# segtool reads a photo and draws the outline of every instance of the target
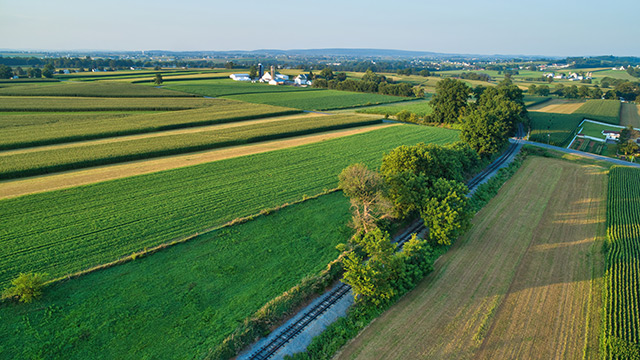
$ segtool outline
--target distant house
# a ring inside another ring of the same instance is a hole
[[[312,83],[310,79],[309,79],[307,74],[300,74],[294,79],[294,83],[297,85],[304,86],[313,84]]]
[[[555,79],[565,79],[565,75],[563,74],[558,74],[552,77]]]
[[[237,81],[251,81],[251,79],[249,76],[249,74],[231,74],[229,77],[234,80]]]
[[[606,137],[606,141],[618,141],[621,133],[619,131],[603,130],[602,133]]]

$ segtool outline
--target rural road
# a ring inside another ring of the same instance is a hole
[[[617,165],[636,167],[640,167],[640,164],[627,162],[622,160],[612,158],[594,154],[584,152],[576,150],[559,147],[545,144],[529,141],[520,141],[525,145],[530,145],[544,148],[561,152],[573,154],[579,156],[590,158],[597,160],[605,161],[613,163]]]

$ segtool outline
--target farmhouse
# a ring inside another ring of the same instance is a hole
[[[606,139],[607,142],[612,141],[618,141],[621,133],[619,131],[603,130],[602,129],[602,134],[605,135]]]
[[[229,77],[234,80],[237,81],[251,81],[251,79],[249,76],[249,74],[231,74]]]
[[[302,86],[307,85],[311,85],[312,83],[310,79],[308,78],[307,74],[300,74],[294,79],[294,83],[297,85],[301,85]]]

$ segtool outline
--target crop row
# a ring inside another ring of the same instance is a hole
[[[607,272],[605,290],[605,318],[604,325],[605,329],[606,353],[607,358],[622,359],[631,358],[633,353],[638,356],[640,349],[640,170],[626,167],[613,167],[610,172],[607,201],[608,244],[609,250],[607,256]]]
[[[574,114],[578,114],[586,118],[593,120],[597,120],[617,125],[620,124],[620,118],[621,102],[617,100],[589,100],[574,112]]]
[[[21,272],[46,272],[55,277],[116,259],[127,254],[219,225],[230,220],[301,198],[304,194],[313,195],[336,186],[338,173],[345,167],[358,161],[374,167],[379,165],[383,153],[403,144],[414,144],[422,141],[443,144],[458,140],[458,131],[444,129],[403,125],[292,148],[230,159],[157,173],[132,177],[63,190],[0,200],[0,287]]]
[[[193,97],[195,95],[153,87],[145,86],[137,86],[130,83],[122,82],[63,82],[52,85],[26,84],[22,86],[15,86],[0,88],[0,96],[50,96],[73,97],[174,97]]]
[[[531,129],[530,140],[545,143],[549,142],[550,144],[558,146],[566,146],[576,133],[577,127],[583,119],[583,115],[539,112],[528,112],[531,123]]]
[[[210,106],[212,99],[194,98],[104,98],[70,97],[0,96],[0,111],[4,112],[19,111],[25,112],[86,111],[162,111],[183,110]]]
[[[11,149],[68,142],[144,133],[231,122],[299,113],[299,110],[268,106],[243,103],[235,101],[219,99],[205,99],[204,104],[210,105],[203,108],[169,112],[136,114],[117,112],[73,112],[33,113],[19,112],[0,114],[0,130],[4,135],[0,140],[0,149]]]
[[[44,174],[54,172],[156,157],[205,150],[301,135],[365,125],[370,125],[381,122],[381,120],[355,115],[334,115],[332,116],[294,118],[250,125],[232,127],[213,130],[146,137],[137,139],[120,141],[116,138],[109,142],[43,150],[22,152],[0,156],[0,177],[5,179]]]

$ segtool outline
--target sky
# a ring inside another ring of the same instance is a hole
[[[179,1],[157,0],[153,1],[125,0],[94,1],[78,0],[0,0],[0,49],[43,50],[116,50],[124,51],[157,50],[188,51],[282,49],[356,48],[398,49],[463,54],[486,54],[572,56],[610,55],[621,56],[640,56],[638,37],[640,33],[640,0],[619,0],[613,3],[597,0],[544,0],[530,1],[508,0],[437,0],[397,0],[389,1],[367,0],[327,0],[323,1],[285,0],[258,1],[184,0]]]

